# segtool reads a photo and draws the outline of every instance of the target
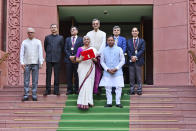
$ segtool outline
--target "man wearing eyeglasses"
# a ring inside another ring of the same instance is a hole
[[[106,33],[102,31],[98,28],[100,28],[100,20],[96,19],[94,19],[93,18],[92,23],[93,30],[87,33],[87,35],[90,39],[91,42],[90,43],[91,46],[97,49],[98,53],[97,60],[97,62],[95,66],[95,80],[94,91],[92,92],[96,93],[94,94],[99,93],[98,90],[99,83],[101,78],[102,70],[100,62],[100,57],[101,53],[106,46]]]
[[[130,86],[130,90],[129,94],[132,95],[136,94],[135,93],[135,77],[138,85],[137,92],[138,95],[142,95],[142,66],[144,63],[144,57],[145,45],[145,41],[141,38],[138,37],[139,33],[138,29],[137,27],[133,27],[132,30],[132,38],[128,40],[127,45],[127,50],[129,66],[129,70]]]
[[[27,31],[28,38],[22,42],[20,53],[20,62],[22,67],[24,71],[24,96],[22,99],[22,101],[27,101],[29,98],[29,89],[30,75],[32,71],[32,97],[33,101],[37,101],[37,88],[38,82],[39,68],[42,68],[43,62],[44,61],[43,57],[43,53],[41,41],[35,38],[35,30],[32,28],[28,28]]]
[[[78,28],[73,26],[70,30],[71,36],[72,37],[67,37],[65,41],[64,51],[65,55],[65,59],[64,60],[66,64],[66,72],[67,86],[68,84],[67,91],[67,95],[75,93],[76,94],[78,94],[78,88],[79,84],[78,79],[78,75],[77,71],[78,67],[78,63],[76,63],[76,56],[75,56],[79,47],[83,46],[83,38],[78,36]],[[73,77],[74,79],[74,84],[73,81]]]

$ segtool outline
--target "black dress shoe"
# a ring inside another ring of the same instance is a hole
[[[28,101],[29,100],[28,96],[27,98],[24,98],[23,96],[22,101]]]
[[[142,95],[142,94],[141,90],[140,92],[137,92],[137,95]]]
[[[42,95],[45,96],[52,94],[50,93],[52,92],[44,91],[46,92]]]
[[[79,94],[79,91],[77,90],[74,91],[75,94]]]
[[[112,104],[107,104],[103,107],[112,107]]]
[[[114,87],[112,87],[112,94],[116,94],[115,93],[116,88]]]
[[[73,94],[73,91],[67,91],[66,94],[67,95]]]
[[[130,91],[129,93],[128,91],[128,95],[135,95],[135,92]]]
[[[117,104],[116,107],[123,108],[123,105],[119,104]]]
[[[37,101],[37,98],[32,98],[33,101]]]
[[[52,94],[59,96],[60,96],[60,93],[59,92],[55,92]]]

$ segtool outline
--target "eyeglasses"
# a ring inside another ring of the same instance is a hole
[[[91,25],[99,25],[99,23],[94,23]]]

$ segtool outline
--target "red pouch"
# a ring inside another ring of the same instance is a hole
[[[95,58],[95,53],[94,55],[93,49],[87,49],[89,50],[85,50],[81,52],[81,54],[84,58],[83,57],[83,61],[88,60],[94,58]]]

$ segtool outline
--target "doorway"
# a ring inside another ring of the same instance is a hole
[[[70,35],[70,27],[73,26],[77,26],[79,29],[79,36],[85,36],[88,31],[92,30],[91,23],[91,22],[93,18],[97,18],[101,21],[101,25],[100,29],[105,32],[106,32],[107,35],[112,35],[112,30],[113,26],[118,25],[121,27],[121,36],[124,36],[127,40],[131,38],[131,28],[137,26],[140,31],[140,37],[144,38],[146,42],[145,60],[145,64],[143,67],[143,83],[146,84],[152,85],[153,83],[153,37],[152,25],[153,13],[153,6],[147,5],[143,6],[60,6],[58,7],[59,15],[59,29],[60,34],[64,36],[64,38],[69,37]],[[65,65],[63,61],[64,56],[64,52],[62,55],[60,81],[61,85],[66,83],[66,78],[65,74],[66,72]],[[124,69],[124,73],[125,83],[128,84],[129,82],[128,67],[129,66],[125,65],[123,71]]]

